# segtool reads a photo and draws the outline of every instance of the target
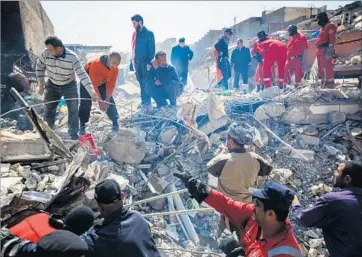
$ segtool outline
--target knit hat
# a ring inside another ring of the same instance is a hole
[[[84,233],[89,230],[92,226],[94,222],[94,216],[93,212],[90,208],[85,206],[80,206],[82,207],[77,207],[72,210],[67,216],[65,219],[65,225],[67,226],[68,230],[78,235],[80,235]]]
[[[252,144],[253,140],[253,136],[250,130],[243,127],[243,126],[236,123],[232,123],[229,127],[228,131],[228,135],[239,144],[242,145],[248,145]]]

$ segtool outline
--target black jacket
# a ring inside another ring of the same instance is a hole
[[[237,71],[240,71],[246,69],[251,62],[251,57],[249,48],[245,47],[243,47],[240,49],[237,48],[233,50],[231,58],[231,65],[235,67],[233,68]]]
[[[228,48],[228,41],[224,36],[222,37],[218,40],[214,46],[217,51],[218,51],[220,57],[220,53],[222,53],[221,57],[227,57],[227,58],[229,57]]]
[[[141,31],[137,32],[136,38],[135,49],[135,62],[141,62],[150,63],[154,57],[155,55],[155,40],[153,32],[149,30],[145,27],[141,30]]]
[[[113,256],[132,257],[161,257],[153,239],[149,226],[146,221],[139,212],[134,211],[123,208],[123,209],[115,213],[109,218],[104,220],[102,225],[95,228],[89,231],[83,236],[83,240],[88,244],[90,251],[85,257],[109,257]]]
[[[193,51],[188,47],[190,46],[185,46],[182,48],[181,46],[177,45],[172,48],[171,57],[171,62],[174,67],[178,70],[187,70],[189,61],[191,61],[193,57]]]
[[[176,68],[171,65],[166,65],[166,67],[159,67],[156,69],[152,67],[149,73],[150,82],[154,84],[156,80],[159,80],[162,84],[162,86],[169,87],[181,87],[181,82],[180,84],[179,78],[175,69]]]

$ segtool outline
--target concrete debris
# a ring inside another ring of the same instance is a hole
[[[306,161],[310,162],[314,161],[315,152],[310,150],[295,149],[295,151],[292,151],[290,155],[292,158],[300,160],[306,160],[303,157],[303,156],[308,159]]]
[[[323,195],[323,194],[332,192],[333,188],[329,186],[324,184],[325,183],[320,183],[319,185],[315,185],[310,188],[311,191],[313,195]]]
[[[332,112],[328,114],[328,119],[332,126],[336,126],[336,125],[344,123],[346,120],[346,114],[341,112]]]
[[[113,137],[107,144],[109,156],[119,163],[138,164],[142,161],[146,154],[147,150],[146,144],[144,138],[140,138],[137,133],[133,130],[129,129],[123,129],[123,128],[119,130],[118,134]]]
[[[270,103],[264,104],[257,108],[254,114],[255,118],[256,118],[260,120],[265,120],[271,118],[275,118],[280,116],[285,112],[285,108],[284,104],[276,102],[272,102]]]
[[[297,139],[301,141],[305,144],[307,145],[318,146],[320,143],[320,139],[318,137],[305,135],[301,134],[300,133],[297,137]]]
[[[165,127],[161,132],[159,136],[159,142],[166,145],[171,145],[175,140],[178,134],[178,130],[177,130],[176,126],[168,126],[170,127]]]
[[[303,105],[297,105],[299,106],[294,106],[287,108],[286,112],[282,115],[282,121],[288,124],[292,124],[302,125],[311,124],[315,125],[318,124],[327,123],[328,121],[328,116],[325,114],[313,114],[309,106]]]
[[[340,150],[332,146],[328,145],[324,145],[324,148],[327,153],[332,156],[336,156],[337,154],[341,153]]]

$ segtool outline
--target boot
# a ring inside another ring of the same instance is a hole
[[[86,129],[85,124],[83,124],[85,125],[81,124],[79,132],[79,135],[85,135],[86,133]]]
[[[256,91],[257,93],[261,91],[261,85],[259,84],[257,84],[257,90]]]

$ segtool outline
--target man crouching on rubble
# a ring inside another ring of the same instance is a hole
[[[178,77],[175,67],[167,63],[166,53],[161,51],[155,54],[155,58],[152,62],[152,66],[149,72],[149,82],[147,83],[146,92],[154,99],[156,103],[158,108],[161,107],[168,105],[166,98],[170,101],[170,106],[176,106],[177,102],[177,98],[180,96],[182,89],[182,85]]]
[[[102,225],[96,226],[85,234],[82,238],[89,245],[90,250],[86,257],[111,257],[115,256],[130,257],[161,257],[157,249],[147,222],[140,213],[127,209],[123,207],[123,194],[119,185],[114,179],[108,179],[96,185],[95,192],[95,196],[101,215],[104,219]]]
[[[89,74],[90,79],[93,84],[94,89],[98,96],[100,109],[106,112],[108,117],[112,122],[112,131],[117,133],[119,129],[118,120],[118,114],[113,97],[113,93],[116,86],[116,82],[118,74],[118,66],[121,61],[121,56],[118,52],[113,52],[108,55],[105,55],[92,59],[84,67],[85,71]],[[91,97],[85,87],[81,86],[80,89],[80,95],[81,99],[79,108],[80,128],[80,134],[84,135],[86,131],[86,123],[89,121],[92,104]]]
[[[351,161],[340,164],[335,173],[335,186],[343,190],[325,194],[317,200],[313,207],[302,209],[297,196],[293,202],[293,213],[296,218],[297,223],[303,226],[318,228],[322,229],[327,248],[331,257],[360,257],[362,254],[362,163],[354,161]]]
[[[224,215],[234,224],[239,228],[243,230],[240,240],[240,244],[231,236],[223,239],[220,243],[220,247],[227,257],[245,256],[250,257],[301,257],[302,255],[299,246],[287,217],[294,197],[294,193],[286,187],[274,182],[267,182],[261,189],[251,188],[249,189],[253,199],[253,203],[244,203],[232,200],[221,193],[214,190],[187,174],[174,173],[174,175],[182,180],[192,197],[200,203],[204,202],[212,207],[218,212]]]
[[[254,186],[258,175],[264,176],[269,174],[272,168],[264,159],[255,153],[247,152],[245,145],[252,145],[253,137],[251,129],[247,129],[236,123],[232,123],[229,128],[226,143],[229,153],[225,154],[220,154],[211,160],[207,165],[209,173],[218,178],[218,185],[217,190],[233,200],[246,203],[249,203],[253,200],[248,188]],[[238,230],[234,224],[229,223],[229,220],[223,216],[220,216],[219,232],[223,232],[226,228],[232,232]]]
[[[88,251],[88,246],[78,237],[93,226],[94,218],[92,210],[84,205],[73,209],[67,216],[64,221],[46,213],[39,213],[31,216],[25,219],[21,222],[13,226],[9,229],[4,228],[0,230],[1,249],[4,257],[10,256],[31,257],[48,256],[67,257],[79,257],[83,255]]]

